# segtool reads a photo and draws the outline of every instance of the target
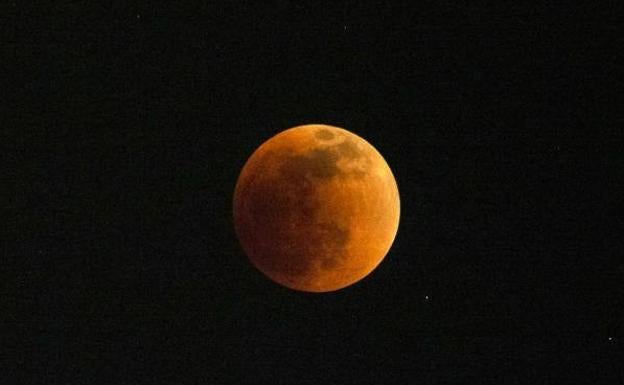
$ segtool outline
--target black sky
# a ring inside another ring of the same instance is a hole
[[[4,104],[1,128],[4,229],[3,263],[7,332],[0,345],[3,383],[38,384],[363,384],[552,384],[569,383],[616,384],[624,382],[624,226],[621,209],[624,174],[621,97],[622,4],[615,2],[563,5],[549,2],[533,7],[490,2],[327,2],[270,1],[95,4],[79,1],[35,5],[9,1],[2,7],[0,79]],[[238,173],[254,148],[281,130],[308,122],[341,126],[367,139],[382,153],[395,174],[401,195],[402,215],[396,242],[380,268],[359,284],[334,293],[312,295],[288,290],[268,281],[248,263],[235,238],[231,217],[231,198]]]

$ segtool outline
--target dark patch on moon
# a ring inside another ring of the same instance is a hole
[[[345,256],[344,250],[349,240],[350,234],[349,229],[341,227],[334,223],[326,223],[321,225],[320,229],[321,235],[329,244],[328,250],[321,254],[321,268],[331,270],[341,265]]]
[[[340,173],[340,169],[337,167],[337,163],[339,156],[331,147],[324,149],[315,149],[311,151],[306,155],[301,158],[297,159],[303,167],[303,171],[313,177],[322,178],[330,178]]]
[[[288,280],[298,276],[294,282],[298,282],[313,271],[316,264],[323,270],[333,270],[342,266],[347,257],[345,250],[350,238],[350,230],[331,222],[311,225],[301,228],[301,232],[306,234],[307,243],[292,247],[299,243],[299,238],[287,238],[283,239],[282,251],[267,257],[267,269],[274,268],[276,272],[282,272]]]
[[[361,151],[359,149],[357,145],[353,140],[348,139],[343,142],[335,146],[338,153],[341,157],[345,157],[349,159],[354,159],[362,157]]]
[[[320,129],[315,132],[316,139],[317,138],[321,140],[332,140],[334,137],[334,135],[330,130],[326,129]]]
[[[338,176],[348,176],[358,178],[362,178],[366,173],[360,170],[345,171],[338,167],[337,162],[343,158],[350,160],[362,158],[363,154],[354,141],[350,139],[347,139],[343,142],[332,146],[314,149],[302,154],[291,154],[285,156],[285,160],[281,167],[282,172],[288,176],[305,175],[321,179],[326,179]]]

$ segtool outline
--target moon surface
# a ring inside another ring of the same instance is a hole
[[[235,188],[233,203],[233,213],[235,229],[241,245],[253,265],[273,281],[292,289],[310,292],[324,292],[338,290],[363,279],[379,265],[391,247],[398,228],[400,212],[400,201],[396,181],[387,163],[375,148],[362,138],[344,129],[332,126],[315,124],[295,127],[284,131],[264,142],[251,156],[243,167]]]

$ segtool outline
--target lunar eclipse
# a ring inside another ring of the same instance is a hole
[[[397,184],[390,168],[380,153],[364,139],[344,129],[332,126],[315,124],[295,127],[284,131],[267,140],[253,153],[244,166],[236,184],[233,201],[233,214],[235,230],[241,245],[253,265],[273,281],[289,288],[309,292],[325,292],[337,290],[356,283],[371,273],[381,262],[391,247],[398,229],[400,210],[400,202]]]

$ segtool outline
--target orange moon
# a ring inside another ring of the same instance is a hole
[[[241,245],[253,265],[273,281],[292,289],[309,292],[324,292],[338,290],[361,280],[374,270],[384,258],[393,243],[399,225],[400,201],[396,181],[386,161],[374,147],[362,138],[344,129],[332,126],[315,124],[295,127],[279,133],[262,144],[251,156],[242,169],[235,188],[233,203],[233,213],[235,230]]]

